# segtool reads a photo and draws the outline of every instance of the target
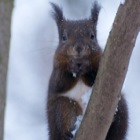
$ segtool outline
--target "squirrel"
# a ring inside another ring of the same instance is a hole
[[[57,25],[59,37],[59,43],[54,56],[53,68],[52,73],[50,77],[48,89],[47,108],[47,114],[49,133],[49,140],[70,140],[75,138],[72,132],[75,128],[75,124],[76,120],[79,115],[83,114],[85,106],[82,102],[82,97],[88,90],[92,89],[93,85],[94,85],[99,65],[102,54],[102,50],[98,44],[97,37],[96,28],[98,20],[98,16],[100,11],[100,7],[96,1],[92,7],[91,12],[91,16],[89,19],[75,20],[69,20],[64,18],[62,10],[57,4],[51,3],[53,10],[53,17]],[[122,94],[121,98],[118,104],[118,107],[115,115],[105,140],[124,140],[125,138],[128,126],[128,111],[126,102]]]

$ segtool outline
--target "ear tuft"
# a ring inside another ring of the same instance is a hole
[[[94,23],[97,24],[98,18],[99,13],[101,8],[99,4],[98,5],[97,1],[95,1],[92,7],[91,12],[91,17]]]
[[[53,3],[51,3],[52,6],[54,11],[53,11],[52,15],[56,22],[59,27],[60,25],[63,20],[63,13],[59,6]]]

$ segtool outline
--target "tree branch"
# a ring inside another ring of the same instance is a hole
[[[123,5],[121,4],[118,10],[113,26],[112,30],[110,33],[105,50],[103,54],[95,85],[94,92],[91,96],[88,107],[87,109],[83,120],[76,136],[76,140],[105,140],[106,135],[110,126],[117,106],[119,99],[122,87],[126,74],[128,67],[129,62],[132,51],[135,44],[136,38],[140,28],[140,0],[126,0],[125,4]]]
[[[10,38],[10,34],[11,18],[11,14],[13,6],[13,1],[11,0],[0,0],[0,140],[3,140],[4,126],[4,115],[6,95],[6,82],[8,62],[9,46]]]

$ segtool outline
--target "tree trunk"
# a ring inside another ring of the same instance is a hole
[[[6,100],[6,79],[7,75],[8,61],[10,38],[10,34],[11,18],[11,14],[13,6],[13,0],[0,0],[0,140],[3,140],[4,135],[4,116]]]
[[[110,33],[105,50],[103,54],[98,73],[94,89],[94,93],[91,96],[88,107],[86,111],[85,116],[83,120],[76,136],[76,140],[105,140],[108,130],[110,126],[117,106],[119,99],[122,87],[126,74],[128,67],[129,62],[132,51],[135,44],[136,38],[140,28],[140,0],[126,0],[125,5],[121,4],[117,13],[113,26],[112,30]]]

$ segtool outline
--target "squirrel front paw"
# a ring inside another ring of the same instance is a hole
[[[64,137],[64,140],[72,140],[73,139],[73,135],[70,131],[68,131],[66,132],[65,133],[63,137]]]

